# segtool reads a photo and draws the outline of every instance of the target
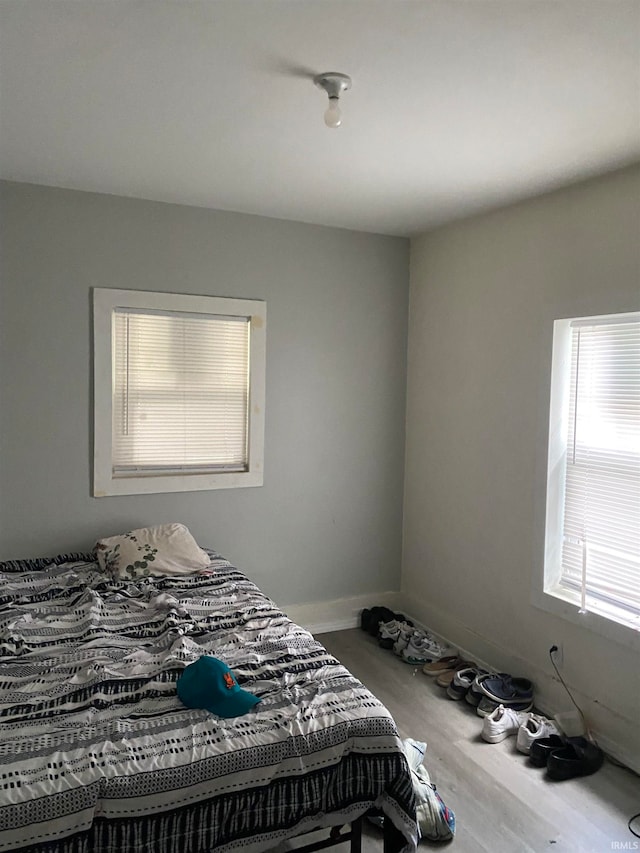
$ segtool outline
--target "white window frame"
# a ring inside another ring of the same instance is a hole
[[[638,318],[638,312],[565,319],[554,321],[548,444],[543,570],[535,573],[532,602],[538,607],[624,645],[640,650],[640,617],[627,614],[623,616],[613,608],[602,606],[590,599],[584,608],[580,592],[561,584],[561,551],[562,547],[565,477],[567,451],[568,403],[570,378],[572,323],[584,320],[595,322],[612,321]]]
[[[226,488],[263,486],[265,401],[266,339],[266,305],[265,301],[127,290],[95,288],[93,294],[94,420],[93,430],[94,452],[93,497],[206,490]],[[160,475],[149,474],[118,476],[113,474],[112,451],[113,360],[112,341],[112,322],[115,309],[132,309],[241,317],[248,317],[250,338],[248,424],[248,467],[246,471],[187,473]]]

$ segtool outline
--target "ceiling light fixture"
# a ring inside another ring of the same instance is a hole
[[[325,72],[315,76],[314,81],[315,85],[322,89],[327,93],[329,100],[329,105],[324,114],[324,120],[326,125],[331,128],[338,128],[341,124],[341,111],[339,105],[339,100],[342,93],[351,87],[351,79],[348,75],[337,72]]]

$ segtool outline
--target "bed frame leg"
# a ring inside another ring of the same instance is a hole
[[[350,853],[362,853],[362,847],[361,843],[362,835],[362,825],[363,817],[361,816],[348,825],[341,825],[335,826],[330,830],[328,839],[321,839],[303,846],[295,848],[296,853],[310,853],[343,844],[349,841],[350,845],[349,849]],[[299,839],[304,836],[298,836]]]
[[[361,853],[362,847],[362,824],[363,818],[361,817],[351,824],[351,838],[350,853]]]
[[[384,853],[399,853],[405,845],[405,841],[403,836],[394,825],[390,819],[387,816],[384,821],[384,832],[383,849]]]

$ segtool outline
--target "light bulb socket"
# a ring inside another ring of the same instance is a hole
[[[337,72],[324,72],[314,77],[314,84],[325,91],[330,99],[335,98],[339,98],[341,94],[351,88],[351,79],[348,75]]]

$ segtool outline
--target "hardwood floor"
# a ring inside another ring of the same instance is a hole
[[[452,844],[462,853],[543,853],[582,853],[640,849],[640,842],[627,828],[628,818],[640,811],[640,779],[630,772],[607,761],[601,770],[592,776],[563,782],[547,781],[543,770],[530,766],[526,757],[516,751],[514,736],[498,744],[487,744],[479,737],[483,721],[467,703],[450,701],[444,691],[418,669],[404,663],[391,652],[380,649],[375,640],[358,629],[318,635],[319,641],[377,696],[393,714],[402,737],[411,737],[428,743],[425,764],[445,803],[456,812],[457,834]],[[375,827],[368,827],[363,842],[363,851],[374,853],[383,850],[380,838]],[[422,841],[421,848],[448,846]]]

